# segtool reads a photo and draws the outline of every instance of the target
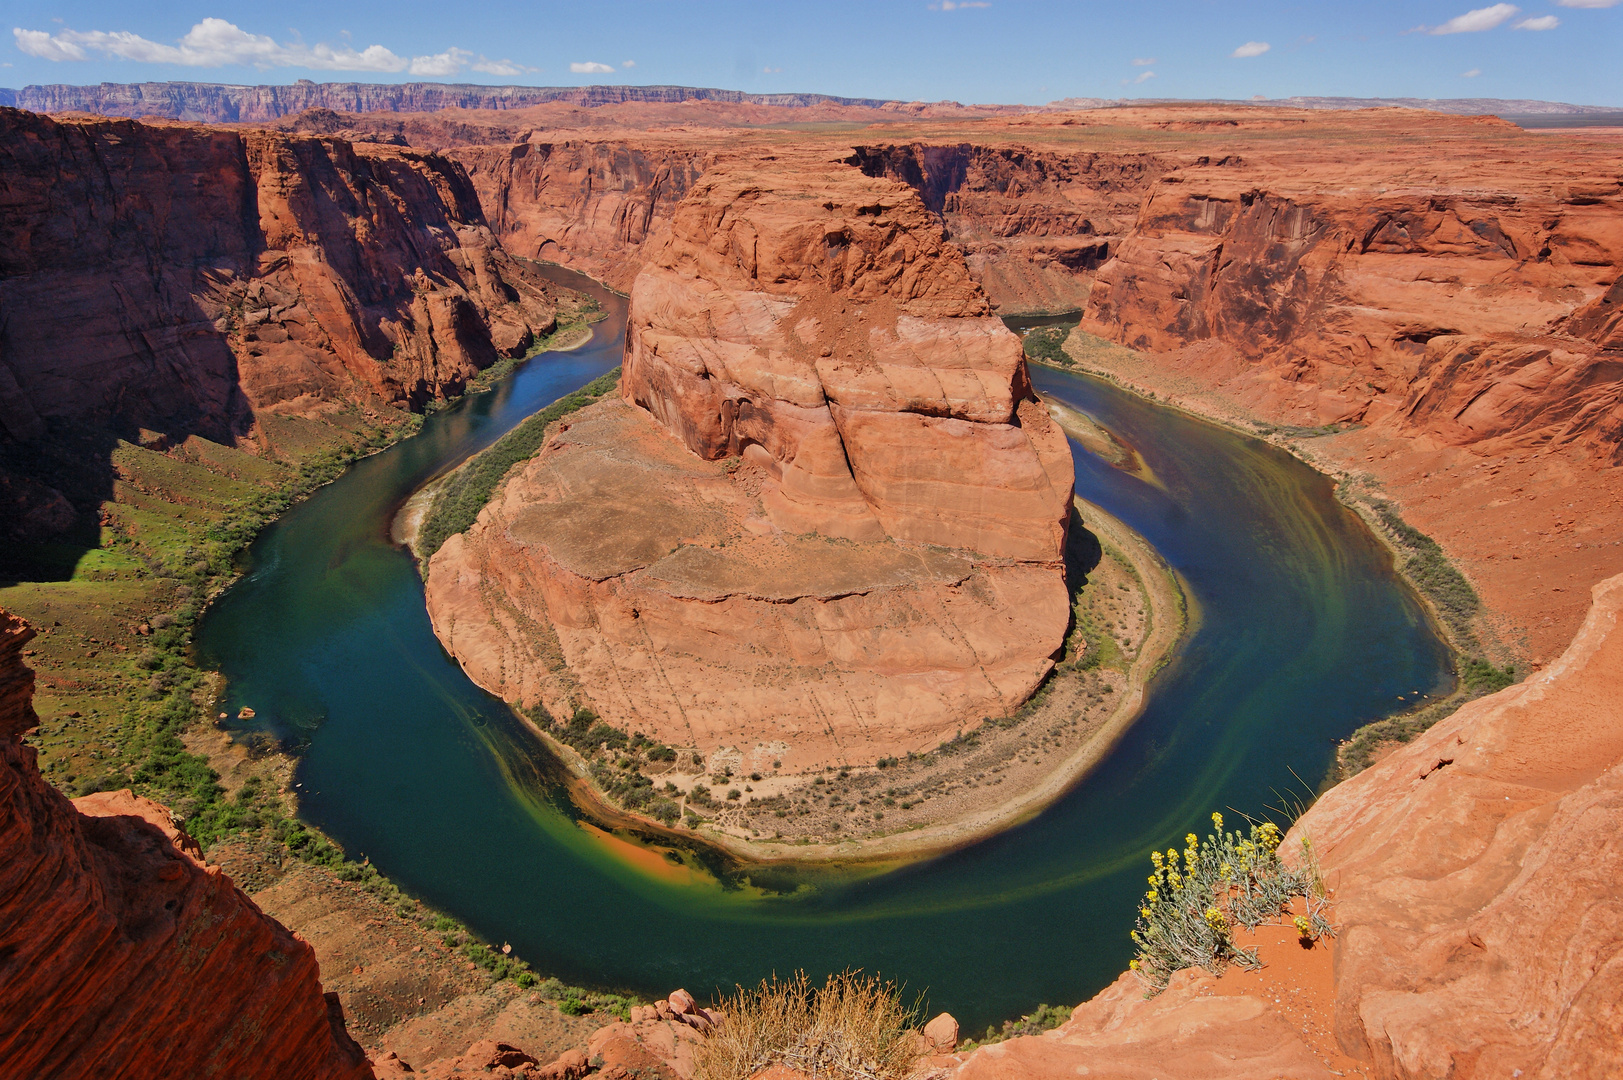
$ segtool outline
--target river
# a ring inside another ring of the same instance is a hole
[[[611,314],[582,350],[537,356],[491,392],[471,396],[428,418],[420,434],[361,462],[280,519],[249,549],[245,576],[212,606],[197,633],[200,662],[227,675],[229,704],[255,708],[253,724],[300,749],[300,814],[412,892],[564,981],[660,996],[681,985],[701,995],[801,968],[814,975],[853,966],[883,973],[956,1015],[969,1033],[1043,1003],[1075,1005],[1123,971],[1150,848],[1175,843],[1214,811],[1272,815],[1283,823],[1325,776],[1338,738],[1424,694],[1451,688],[1447,652],[1375,538],[1334,498],[1331,483],[1284,452],[1074,373],[1034,368],[1037,387],[1092,417],[1139,451],[1152,481],[1118,471],[1075,445],[1077,491],[1142,533],[1180,574],[1200,609],[1199,626],[1152,684],[1144,714],[1096,772],[1035,820],[955,853],[875,875],[820,871],[773,876],[771,889],[729,886],[655,858],[638,859],[579,825],[543,750],[501,703],[470,683],[433,637],[412,559],[389,542],[389,521],[409,494],[543,406],[619,363],[626,301],[557,269],[557,279],[592,292]]]

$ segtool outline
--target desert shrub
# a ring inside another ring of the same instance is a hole
[[[1034,1011],[1015,1020],[1007,1020],[999,1027],[989,1025],[980,1040],[970,1040],[960,1045],[959,1049],[964,1050],[1021,1036],[1040,1034],[1059,1026],[1071,1018],[1072,1008],[1040,1004]]]
[[[547,429],[553,422],[596,401],[613,390],[619,379],[619,370],[615,369],[531,416],[468,462],[448,480],[436,496],[420,528],[418,547],[423,558],[430,556],[452,535],[465,531],[474,521],[506,474],[514,465],[531,457],[541,448]]]
[[[756,989],[740,989],[720,1005],[725,1020],[697,1049],[695,1061],[698,1080],[746,1080],[768,1066],[781,1064],[810,1076],[856,1080],[900,1080],[911,1072],[917,1055],[916,1008],[904,1003],[898,986],[874,976],[849,971],[830,976],[823,987],[814,989],[802,971],[786,981],[762,981]]]
[[[1321,911],[1325,900],[1310,844],[1305,839],[1298,867],[1286,864],[1277,853],[1283,835],[1273,823],[1252,824],[1248,836],[1223,831],[1222,815],[1211,815],[1217,833],[1208,835],[1203,843],[1191,832],[1181,854],[1176,848],[1151,853],[1153,869],[1132,936],[1138,952],[1130,965],[1154,994],[1165,988],[1173,972],[1197,965],[1218,974],[1230,963],[1249,970],[1260,967],[1255,951],[1237,948],[1232,937],[1235,924],[1251,928],[1281,918],[1294,898],[1306,898],[1310,936],[1335,935]]]
[[[1033,328],[1023,337],[1023,348],[1027,356],[1043,362],[1065,366],[1072,366],[1074,362],[1070,356],[1065,353],[1063,346],[1070,332],[1069,327],[1059,326]]]

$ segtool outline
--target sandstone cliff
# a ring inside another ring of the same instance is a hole
[[[1442,157],[1416,171],[1413,163],[1378,154],[1341,162],[1304,154],[1288,171],[1278,162],[1223,162],[1178,168],[1156,181],[1132,230],[1091,284],[1087,327],[1145,352],[1171,352],[1202,341],[1224,346],[1226,359],[1205,365],[1211,378],[1230,378],[1242,399],[1267,416],[1312,424],[1334,421],[1388,422],[1410,437],[1424,435],[1487,453],[1573,443],[1608,465],[1623,461],[1623,368],[1599,350],[1617,342],[1605,295],[1623,261],[1623,190],[1618,175],[1590,162],[1473,161]]]
[[[2,361],[8,392],[0,422],[11,438],[27,438],[52,417],[78,422],[189,426],[227,443],[251,424],[253,410],[367,394],[405,405],[447,392],[500,355],[516,355],[555,321],[549,290],[506,256],[484,222],[476,196],[459,167],[434,155],[271,134],[109,121],[62,122],[0,109],[0,148],[12,193],[0,215],[0,301],[8,318]]]
[[[48,468],[14,473],[6,466],[40,456],[17,446],[101,431],[131,439],[143,428],[178,439],[194,433],[223,444],[266,450],[260,419],[270,413],[320,417],[343,407],[417,409],[430,399],[460,392],[468,378],[500,357],[520,355],[555,325],[558,290],[505,252],[484,221],[477,195],[459,165],[429,153],[305,137],[120,121],[61,121],[0,109],[0,160],[9,188],[0,219],[0,497],[8,509],[0,534],[37,537],[71,526],[75,511],[52,486],[64,482]]]
[[[733,162],[711,168],[676,210],[671,231],[633,287],[621,400],[592,407],[567,420],[533,461],[516,470],[471,531],[448,542],[431,561],[427,594],[437,633],[476,681],[509,700],[543,704],[557,716],[587,703],[613,724],[708,753],[722,745],[779,748],[772,755],[792,770],[928,748],[960,726],[1016,708],[1048,673],[1070,616],[1062,562],[1073,469],[1064,437],[1030,395],[1020,350],[917,195],[906,187],[814,158],[785,163]]]
[[[633,141],[520,142],[511,146],[471,146],[448,151],[447,155],[465,167],[493,233],[508,251],[525,257],[558,262],[588,274],[622,291],[628,291],[647,252],[668,234],[675,205],[687,194],[713,155],[699,148],[650,139]]]
[[[18,653],[33,633],[21,620],[0,611],[0,1074],[58,1079],[191,1077],[361,1080],[373,1074],[362,1053],[345,1032],[335,1001],[324,999],[310,946],[259,911],[220,871],[206,866],[163,807],[123,792],[97,794],[71,803],[39,777],[33,752],[18,737],[36,722],[31,703],[32,676]]]
[[[1467,1080],[1504,1076],[1557,1080],[1612,1076],[1623,1052],[1616,1008],[1623,997],[1623,904],[1616,889],[1623,863],[1617,840],[1623,825],[1623,575],[1597,584],[1588,618],[1560,660],[1526,682],[1467,705],[1409,745],[1323,796],[1294,826],[1284,849],[1310,836],[1337,906],[1333,993],[1323,1006],[1331,1015],[1336,1050],[1372,1078]],[[1255,979],[1232,971],[1220,980],[1192,970],[1178,975],[1167,992],[1148,1001],[1130,973],[1084,1005],[1056,1032],[977,1050],[956,1072],[962,1080],[1065,1075],[1158,1075],[1166,1080],[1225,1077],[1329,1077],[1324,1047],[1312,1047],[1280,1008],[1280,993],[1228,992],[1222,984]],[[1289,963],[1283,952],[1263,959]]]
[[[1086,303],[1093,272],[1110,258],[1136,224],[1140,204],[1153,182],[1176,165],[1176,159],[1163,154],[1136,152],[1078,152],[1059,149],[961,144],[931,144],[858,146],[850,160],[868,175],[897,179],[917,189],[930,209],[941,216],[954,242],[965,250],[970,270],[1002,312],[1078,310]]]

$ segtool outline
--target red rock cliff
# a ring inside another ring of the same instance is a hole
[[[114,121],[58,121],[8,109],[0,110],[0,159],[9,192],[0,213],[0,299],[7,325],[0,360],[0,438],[30,439],[52,421],[198,432],[228,444],[249,431],[258,410],[318,410],[327,402],[370,398],[407,406],[459,389],[466,378],[501,355],[518,355],[555,321],[550,290],[504,253],[486,225],[476,196],[460,166],[433,154],[271,133]]]
[[[1441,155],[1416,170],[1411,158],[1374,148],[1338,161],[1307,151],[1291,160],[1190,165],[1157,180],[1130,235],[1096,275],[1087,307],[1088,327],[1141,350],[1167,353],[1201,341],[1223,346],[1233,361],[1204,364],[1206,378],[1235,378],[1245,399],[1266,415],[1314,424],[1338,420],[1385,421],[1405,437],[1427,436],[1487,453],[1571,443],[1605,464],[1623,462],[1623,366],[1601,349],[1617,346],[1615,300],[1606,295],[1623,260],[1623,185],[1596,160],[1473,160],[1469,154]]]
[[[642,266],[643,256],[668,234],[673,210],[713,157],[708,151],[651,138],[633,141],[522,142],[511,146],[471,146],[447,151],[467,172],[492,230],[508,251],[525,257],[563,263],[625,292]]]
[[[206,866],[163,807],[125,792],[101,793],[71,803],[38,775],[35,752],[18,737],[36,722],[31,703],[33,673],[21,663],[20,648],[33,634],[24,622],[0,610],[0,1075],[72,1080],[110,1077],[161,1080],[177,1077],[284,1080],[362,1080],[373,1075],[362,1053],[345,1032],[335,1002],[323,997],[313,951],[303,941],[263,914],[220,871]]]

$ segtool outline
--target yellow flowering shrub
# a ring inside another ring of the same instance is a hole
[[[1222,814],[1212,814],[1214,830],[1202,841],[1193,833],[1186,834],[1183,852],[1174,848],[1149,854],[1153,868],[1132,937],[1138,951],[1130,966],[1155,994],[1165,987],[1175,970],[1198,965],[1218,974],[1230,963],[1249,969],[1260,966],[1254,950],[1238,949],[1233,940],[1233,926],[1254,927],[1283,917],[1295,897],[1306,897],[1308,913],[1293,920],[1304,939],[1335,933],[1321,912],[1324,898],[1311,848],[1306,839],[1297,867],[1283,862],[1278,853],[1284,835],[1271,821],[1251,825],[1247,835],[1224,830]]]

